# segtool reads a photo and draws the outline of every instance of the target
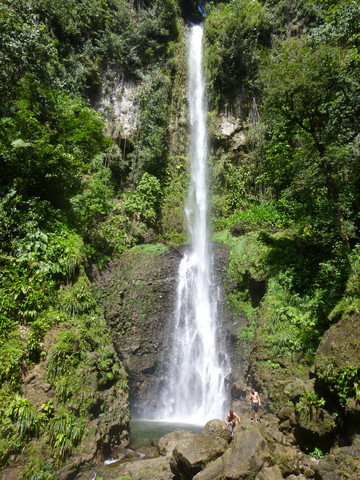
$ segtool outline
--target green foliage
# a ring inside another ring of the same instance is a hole
[[[83,420],[78,418],[72,414],[63,415],[65,414],[56,417],[50,421],[49,430],[49,444],[55,451],[55,458],[58,460],[63,460],[70,455],[74,448],[79,445],[84,435],[87,431]]]
[[[21,439],[38,436],[40,432],[40,422],[39,415],[35,407],[27,399],[17,395],[11,403],[5,413],[5,425],[11,421],[17,434]]]
[[[273,236],[270,242],[266,239],[266,235],[262,235],[262,239],[270,247],[265,260],[272,278],[269,282],[264,304],[264,314],[267,318],[269,333],[268,342],[274,345],[275,351],[298,351],[302,349],[312,354],[320,341],[321,335],[329,326],[328,316],[333,307],[342,295],[348,267],[346,251],[334,249],[330,254],[324,250],[320,252],[316,246],[294,239],[278,236]]]
[[[325,45],[313,45],[303,40],[283,43],[278,51],[274,51],[261,73],[261,83],[263,91],[262,117],[268,126],[270,134],[265,143],[262,165],[263,176],[259,176],[259,181],[265,181],[281,199],[294,206],[294,219],[301,231],[324,243],[340,240],[346,241],[355,234],[354,227],[355,213],[359,199],[357,195],[356,155],[353,143],[358,131],[357,119],[359,100],[358,66],[352,61],[352,55],[346,49]]]
[[[21,367],[25,354],[25,348],[18,329],[12,327],[12,330],[6,330],[7,337],[6,341],[2,341],[0,347],[0,379],[4,390],[6,387],[12,392],[19,392],[21,387]]]
[[[238,342],[243,343],[247,343],[252,344],[253,341],[255,337],[256,325],[255,321],[252,321],[251,323],[238,332],[237,337]]]
[[[218,231],[223,229],[240,226],[245,229],[252,228],[283,228],[287,226],[287,220],[282,213],[281,204],[273,202],[267,202],[269,203],[257,205],[256,203],[251,206],[234,214],[226,216],[226,218],[221,218],[215,223],[215,227]]]
[[[159,178],[164,175],[167,164],[168,147],[169,97],[169,81],[165,74],[159,69],[154,69],[147,74],[140,90],[138,100],[140,108],[139,119],[138,141],[136,142],[134,150],[130,155],[132,162],[132,175],[137,181],[146,173]]]
[[[20,480],[55,480],[56,478],[55,465],[52,463],[48,463],[44,460],[36,456],[32,455],[27,465],[21,472]],[[39,455],[38,451],[36,455]]]
[[[177,37],[178,33],[177,21],[178,7],[174,0],[158,0],[136,11],[128,0],[121,1],[99,0],[71,0],[66,5],[60,4],[52,0],[35,0],[34,8],[40,19],[49,29],[58,41],[58,50],[60,65],[60,71],[68,87],[72,90],[81,90],[89,94],[94,92],[101,82],[101,70],[105,68],[107,64],[115,65],[123,70],[127,76],[139,77],[142,68],[150,65],[164,56],[167,42]]]
[[[319,379],[325,380],[331,392],[335,393],[341,406],[345,407],[351,398],[355,398],[357,402],[360,400],[360,365],[354,366],[348,366],[341,368],[335,368],[330,363],[326,368],[319,372]]]
[[[84,275],[81,275],[73,285],[64,286],[60,288],[58,295],[58,306],[69,315],[75,315],[85,313],[91,313],[96,309],[96,304],[91,291],[88,278]]]
[[[309,421],[318,419],[320,408],[324,407],[325,403],[324,397],[319,398],[316,393],[312,390],[307,390],[301,397],[299,401],[296,406],[296,409],[299,414],[304,414]]]
[[[46,202],[36,199],[23,202],[21,198],[14,191],[2,201],[4,230],[2,230],[4,237],[3,249],[9,253],[1,258],[0,267],[0,274],[2,281],[0,289],[2,294],[1,311],[2,327],[0,331],[5,336],[9,325],[18,321],[33,322],[50,303],[57,281],[63,279],[70,280],[75,274],[79,266],[84,260],[84,246],[81,238],[62,223],[58,222],[54,224],[50,221],[58,215]]]
[[[2,100],[0,109],[2,117],[16,97],[19,85],[25,74],[32,74],[40,83],[48,85],[54,85],[54,73],[57,62],[57,56],[56,43],[49,33],[48,28],[42,23],[35,22],[30,3],[26,0],[1,0],[0,5],[0,49],[2,53],[0,61],[0,93]]]
[[[2,335],[6,335],[6,326],[10,324],[11,319],[19,319],[25,321],[31,321],[35,319],[40,311],[46,307],[49,301],[49,296],[53,290],[54,282],[48,279],[48,276],[42,272],[41,273],[30,271],[23,265],[15,262],[3,269],[0,273],[4,280],[3,286],[0,290],[2,294],[2,315],[4,319],[4,328]]]
[[[78,228],[83,234],[91,238],[94,234],[95,227],[102,218],[109,214],[111,206],[110,201],[112,190],[109,184],[111,174],[110,169],[104,166],[102,160],[102,155],[94,159],[92,163],[92,175],[84,179],[83,191],[71,199],[72,209],[73,210]]]
[[[214,159],[211,159],[212,170],[211,174],[212,180],[212,204],[213,215],[217,218],[216,225],[218,225],[219,219],[225,221],[231,216],[233,212],[245,211],[253,206],[255,200],[253,188],[253,168],[250,161],[250,156],[242,153],[240,155],[231,150],[229,152],[222,148],[217,148],[214,154]],[[219,127],[216,112],[212,112],[212,118],[214,118],[214,125],[210,126],[209,131],[210,135],[215,134]]]
[[[329,10],[326,21],[323,25],[313,29],[309,34],[310,41],[316,43],[329,43],[335,45],[340,45],[354,48],[353,53],[358,59],[358,53],[355,48],[359,46],[360,37],[359,33],[360,7],[358,2],[351,0],[347,1],[337,3],[334,7]]]
[[[163,189],[163,195],[161,201],[161,216],[162,224],[161,228],[162,238],[170,243],[175,244],[185,243],[186,239],[186,233],[184,229],[184,200],[186,196],[186,192],[188,187],[188,173],[186,167],[186,158],[180,156],[170,158],[171,165],[167,169],[168,174],[166,182]]]
[[[235,246],[237,243],[237,238],[231,234],[229,230],[223,230],[221,231],[217,231],[213,233],[212,240],[215,242],[220,242],[225,244],[231,247]]]
[[[57,378],[66,373],[70,370],[78,365],[80,361],[80,352],[79,337],[77,333],[70,331],[65,331],[58,334],[58,340],[55,345],[51,348],[47,364],[47,370],[46,374],[47,378],[50,382],[55,382]]]
[[[228,99],[240,92],[240,85],[246,84],[251,87],[257,70],[263,48],[269,46],[271,26],[269,12],[267,8],[258,1],[241,0],[236,2],[222,3],[209,9],[206,19],[206,62],[207,72],[210,84],[210,90],[213,102],[220,100],[222,104]]]
[[[42,315],[40,318],[31,323],[30,331],[28,335],[27,348],[29,358],[34,360],[38,360],[43,346],[43,340],[45,332],[50,328],[51,322],[46,315]]]
[[[83,264],[85,260],[85,252],[83,239],[78,234],[73,231],[68,229],[65,225],[61,225],[57,232],[49,234],[49,242],[46,254],[46,260],[48,263],[49,270],[54,274],[55,278],[59,278],[64,279],[68,282],[72,280]]]
[[[102,245],[105,252],[113,256],[119,255],[127,248],[131,247],[137,241],[134,230],[132,227],[131,222],[124,210],[123,204],[115,201],[109,214],[103,222],[99,224],[96,231],[98,235],[104,242]]]
[[[135,192],[126,197],[124,204],[125,211],[133,220],[146,222],[149,226],[155,227],[157,218],[157,214],[159,207],[159,202],[161,190],[160,182],[156,177],[146,173],[144,173],[137,187]]]
[[[102,132],[102,122],[97,114],[79,98],[74,100],[60,91],[47,89],[36,82],[33,77],[27,75],[20,84],[17,99],[11,106],[6,118],[1,119],[2,124],[0,139],[2,146],[0,153],[3,160],[1,164],[1,186],[5,188],[14,185],[17,191],[26,198],[36,196],[49,200],[58,206],[79,188],[81,176],[92,159],[106,144]]]
[[[331,251],[319,250],[318,246],[293,235],[281,233],[270,234],[265,232],[255,232],[244,234],[236,239],[227,232],[220,232],[214,235],[214,240],[221,241],[230,246],[228,278],[232,289],[228,296],[231,306],[236,312],[245,312],[249,320],[253,318],[259,306],[262,326],[256,333],[272,361],[284,356],[289,357],[302,351],[307,359],[313,356],[323,333],[330,325],[329,314],[343,294],[349,269],[348,249],[339,244]],[[256,334],[252,326],[239,333],[241,340]]]
[[[48,420],[53,417],[54,412],[55,408],[53,402],[53,400],[50,400],[46,403],[41,405],[39,409],[39,415],[40,419],[42,422],[46,422]]]
[[[284,0],[267,0],[266,3],[272,14],[272,27],[274,38],[287,39],[285,38],[294,37],[298,38],[308,31],[311,31],[318,26],[322,24],[326,16],[326,7],[321,1],[303,0],[292,1]]]
[[[97,315],[83,315],[77,319],[73,319],[73,325],[71,330],[59,332],[55,343],[50,350],[47,361],[47,367],[46,376],[53,386],[58,401],[65,406],[71,404],[71,410],[84,416],[88,415],[93,405],[94,398],[93,393],[93,388],[107,388],[118,383],[119,390],[127,395],[127,376],[113,349],[111,339],[106,330],[105,320]]]
[[[233,281],[241,282],[247,272],[251,275],[256,275],[258,279],[265,279],[267,274],[266,267],[263,261],[264,255],[267,249],[267,248],[259,239],[257,233],[252,233],[239,238],[230,253],[229,273],[232,280]]]
[[[316,446],[312,452],[309,452],[309,456],[313,458],[321,459],[323,456],[323,451],[318,448]]]

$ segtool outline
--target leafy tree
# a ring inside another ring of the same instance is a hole
[[[168,105],[169,91],[169,83],[167,78],[160,70],[155,69],[147,75],[139,95],[140,108],[138,138],[134,150],[131,154],[132,166],[132,175],[135,180],[140,179],[145,172],[158,178],[163,176],[167,164],[168,144],[168,131],[169,109]]]
[[[346,241],[354,234],[353,226],[359,201],[358,192],[358,166],[356,160],[356,144],[359,131],[359,109],[360,101],[359,66],[353,63],[352,58],[348,51],[341,48],[322,45],[312,46],[304,41],[293,41],[282,45],[278,53],[272,55],[266,66],[262,69],[261,78],[263,89],[262,115],[269,129],[269,135],[265,143],[265,160],[262,166],[265,178],[278,185],[278,198],[288,199],[297,202],[296,213],[310,229],[329,239],[339,237]]]
[[[55,70],[58,62],[56,42],[51,36],[46,26],[37,20],[27,0],[0,0],[0,50],[2,54],[0,58],[0,92],[1,98],[0,115],[5,116],[13,101],[17,98],[19,84],[26,75],[30,75],[43,85],[53,86],[55,82]]]
[[[289,39],[293,37],[299,38],[303,35],[322,24],[326,16],[327,8],[323,3],[311,0],[266,0],[265,3],[272,14],[272,20],[273,38],[275,42],[279,39]]]
[[[270,45],[270,35],[271,27],[269,10],[258,1],[240,0],[236,2],[222,3],[212,8],[206,18],[206,65],[210,84],[209,88],[214,101],[216,97],[223,102],[240,93],[244,85],[251,87],[261,56],[262,50]]]
[[[360,6],[358,2],[353,0],[348,0],[343,2],[339,2],[330,9],[328,15],[324,24],[312,30],[309,34],[309,42],[316,44],[327,44],[337,46],[341,46],[349,48],[354,61],[359,61],[360,31]]]
[[[84,179],[83,184],[83,191],[71,199],[72,209],[75,216],[75,220],[80,231],[86,236],[91,236],[91,232],[96,226],[100,219],[109,213],[111,208],[110,201],[112,189],[109,183],[111,174],[110,169],[104,166],[102,162],[102,155],[95,158],[92,164],[92,175]]]
[[[125,211],[135,220],[144,222],[151,226],[156,226],[157,213],[158,213],[161,188],[159,180],[155,177],[145,172],[135,192],[128,196],[125,201]]]
[[[0,184],[1,188],[14,187],[25,199],[34,196],[49,200],[58,206],[80,187],[81,176],[92,159],[106,144],[102,131],[102,122],[98,115],[79,98],[74,100],[60,91],[46,89],[37,82],[32,75],[27,75],[19,87],[16,100],[7,116],[0,119],[1,126],[0,135]]]

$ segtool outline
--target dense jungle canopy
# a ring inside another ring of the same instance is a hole
[[[90,397],[81,396],[80,364],[94,370],[101,385],[117,384],[126,398],[128,388],[126,374],[110,348],[111,338],[87,274],[91,268],[101,269],[135,245],[161,243],[175,246],[187,241],[182,212],[188,181],[186,26],[188,22],[205,22],[205,67],[209,107],[210,179],[212,196],[211,217],[215,240],[231,243],[229,232],[246,233],[230,258],[229,275],[237,287],[228,298],[233,309],[248,314],[249,328],[238,336],[246,341],[255,334],[258,311],[265,320],[262,333],[273,366],[280,356],[303,354],[311,364],[324,332],[347,314],[360,311],[360,1],[356,0],[213,0],[202,3],[207,15],[203,20],[194,0],[0,0],[0,409],[2,420],[0,435],[0,464],[5,465],[22,452],[28,460],[22,479],[56,478],[56,465],[62,465],[88,431],[87,419],[95,409]],[[360,363],[324,372],[332,398],[330,407],[340,415],[348,397],[360,398]],[[56,399],[37,408],[24,394],[23,379],[30,366],[43,365],[47,382],[54,388]],[[131,87],[135,128],[120,125],[114,109],[104,107],[119,86]],[[251,273],[267,283],[267,293],[261,306],[252,298],[249,285]],[[46,438],[52,461],[44,461],[35,447],[38,436]],[[44,346],[45,334],[56,328],[59,335],[47,355]],[[231,133],[222,133],[223,118],[232,122]],[[91,363],[89,352],[96,352],[101,361]]]

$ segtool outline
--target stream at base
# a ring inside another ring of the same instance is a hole
[[[161,421],[153,421],[141,419],[133,419],[130,423],[130,445],[127,449],[114,453],[113,457],[106,459],[103,465],[99,467],[97,473],[91,475],[88,479],[93,480],[100,477],[104,480],[108,480],[122,476],[122,465],[137,462],[147,458],[156,458],[160,454],[154,452],[161,437],[178,429],[181,430],[191,431],[195,434],[200,434],[204,426],[180,423],[173,423]]]

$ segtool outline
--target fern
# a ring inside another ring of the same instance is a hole
[[[85,424],[83,420],[76,417],[72,414],[68,415],[62,415],[59,417],[52,420],[51,419],[49,431],[49,444],[56,450],[55,457],[59,460],[63,460],[70,455],[74,448],[79,445],[85,433],[86,433]]]
[[[20,438],[38,436],[40,432],[40,422],[39,415],[35,407],[31,403],[28,399],[23,398],[19,395],[17,395],[6,411],[5,416],[11,419],[15,425],[18,434]]]

